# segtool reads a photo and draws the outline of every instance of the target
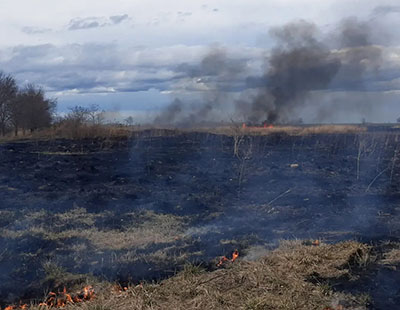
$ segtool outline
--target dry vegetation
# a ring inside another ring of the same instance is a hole
[[[355,296],[333,291],[328,282],[336,280],[354,278],[353,269],[362,267],[370,262],[369,247],[359,243],[351,241],[333,245],[323,244],[319,246],[311,246],[298,241],[292,242],[283,242],[279,248],[269,253],[264,257],[256,261],[249,261],[244,257],[239,261],[212,272],[207,272],[199,266],[188,265],[178,275],[156,284],[142,284],[130,286],[125,290],[118,291],[110,284],[101,284],[97,285],[98,294],[96,299],[90,302],[68,305],[66,309],[82,310],[141,309],[244,309],[248,310],[269,309],[285,310],[340,309],[366,309],[369,299],[367,295]],[[35,306],[31,309],[40,309]]]
[[[184,218],[168,214],[159,214],[152,211],[145,211],[132,214],[132,216],[137,218],[138,223],[131,224],[127,223],[125,229],[110,229],[104,230],[94,227],[95,220],[101,217],[103,218],[112,217],[113,215],[106,212],[99,214],[88,213],[84,208],[75,207],[77,208],[67,212],[52,215],[43,210],[37,212],[27,213],[24,218],[20,218],[15,224],[27,227],[23,230],[17,229],[0,229],[1,236],[12,239],[20,238],[27,235],[35,235],[39,236],[45,240],[51,240],[55,241],[70,238],[82,238],[90,240],[91,244],[100,250],[115,250],[131,248],[140,248],[155,243],[161,244],[173,242],[184,237]],[[0,215],[7,213],[5,211],[1,211]],[[46,220],[46,224],[42,223]]]
[[[359,133],[364,132],[368,129],[364,126],[356,125],[316,125],[294,126],[279,125],[271,128],[253,127],[239,128],[234,130],[232,126],[221,127],[214,129],[210,129],[210,131],[221,134],[232,135],[239,133],[243,135],[268,135],[274,133],[284,133],[290,135],[294,135],[299,136],[303,135],[320,134],[336,134]]]
[[[389,268],[397,269],[397,267],[400,263],[400,244],[398,243],[389,242],[385,245],[391,249],[385,253],[384,254],[382,260],[379,262],[383,265]]]
[[[129,126],[114,124],[76,124],[65,121],[48,128],[15,136],[11,134],[1,137],[1,141],[9,141],[31,139],[54,139],[58,138],[75,139],[98,138],[125,138],[143,134],[145,131],[147,135],[156,136],[167,136],[191,132],[206,132],[231,136],[238,135],[267,135],[277,133],[281,133],[298,136],[317,134],[337,134],[360,133],[368,131],[365,126],[355,125],[318,125],[296,126],[276,126],[272,128],[251,127],[243,128],[239,126],[223,126],[211,128],[195,128],[187,129],[165,128],[158,128],[151,126]]]

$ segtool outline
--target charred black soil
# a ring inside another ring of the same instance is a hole
[[[282,133],[238,137],[236,155],[234,137],[204,133],[167,133],[156,136],[149,131],[131,138],[31,141],[10,142],[0,145],[0,284],[0,299],[3,304],[22,298],[40,297],[44,290],[83,282],[91,276],[120,281],[134,282],[164,278],[173,274],[188,262],[210,264],[216,257],[229,254],[236,248],[244,255],[255,245],[273,248],[280,239],[321,239],[327,243],[353,239],[380,244],[388,240],[396,241],[400,234],[400,182],[399,134],[395,132],[378,130],[356,134],[323,134],[292,136]],[[400,285],[395,267],[389,269],[374,262],[357,285],[334,283],[337,289],[358,290],[372,295],[374,309],[398,308]]]

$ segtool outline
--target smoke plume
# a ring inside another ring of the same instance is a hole
[[[198,66],[182,65],[177,70],[186,76],[186,81],[192,82],[187,90],[203,94],[198,102],[189,104],[185,99],[175,99],[171,105],[157,117],[156,122],[165,124],[184,122],[192,124],[213,119],[216,114],[222,117],[220,112],[234,110],[234,114],[252,123],[289,123],[296,119],[295,112],[304,107],[311,94],[316,92],[355,91],[365,91],[367,97],[368,90],[365,85],[378,74],[382,61],[382,47],[373,44],[371,37],[372,29],[371,22],[360,21],[355,18],[349,18],[340,22],[333,32],[323,35],[315,24],[301,20],[270,29],[270,36],[275,40],[275,46],[265,53],[264,66],[259,76],[250,75],[248,64],[252,59],[237,60],[230,57],[226,50],[214,49],[202,60]],[[333,113],[335,107],[323,106],[324,113]],[[365,100],[365,109],[368,109],[369,101]],[[312,111],[317,115],[323,115],[318,111]]]
[[[196,123],[219,119],[220,112],[224,110],[227,104],[232,101],[232,92],[238,92],[245,88],[244,82],[247,69],[246,60],[233,58],[228,55],[226,49],[215,47],[204,57],[198,65],[181,64],[176,70],[185,76],[182,80],[180,90],[184,93],[191,93],[200,94],[196,100],[186,100],[182,98],[175,98],[171,104],[159,115],[155,118],[155,123],[160,124],[169,124],[174,123],[183,126],[189,126]]]

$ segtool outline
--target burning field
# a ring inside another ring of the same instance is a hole
[[[215,134],[203,132],[146,131],[127,137],[73,140],[59,139],[10,142],[0,145],[2,160],[0,164],[0,309],[41,309],[66,307],[76,309],[167,309],[228,309],[397,309],[399,302],[399,240],[400,164],[398,156],[399,133],[393,128],[375,128],[338,132],[283,132],[276,128],[265,128],[271,132],[264,135],[243,128],[230,134]]]

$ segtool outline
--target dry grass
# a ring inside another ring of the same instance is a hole
[[[0,137],[0,141],[5,142],[24,140],[51,140],[59,138],[74,139],[97,138],[109,138],[130,137],[135,130],[135,128],[121,125],[91,125],[69,126],[65,123],[60,125],[55,125],[49,128],[39,130],[32,132],[27,132],[24,134],[21,133],[17,136],[11,133],[6,135],[7,136]]]
[[[114,290],[111,285],[102,288],[95,300],[90,302],[67,306],[67,310],[129,309],[133,310],[180,309],[232,309],[255,310],[267,309],[286,310],[308,310],[337,309],[342,302],[347,302],[346,309],[366,309],[367,296],[354,296],[335,292],[322,280],[331,278],[337,279],[347,276],[351,276],[351,268],[358,263],[357,257],[365,256],[369,251],[369,247],[359,243],[350,241],[333,245],[322,245],[318,247],[307,246],[299,242],[283,242],[279,248],[258,261],[250,262],[243,259],[224,268],[211,272],[206,272],[198,266],[187,266],[177,275],[158,284],[146,284],[129,287],[126,292],[119,292]],[[320,282],[308,280],[316,277],[320,278]]]
[[[134,126],[112,125],[87,125],[73,126],[63,123],[64,124],[54,126],[50,128],[36,131],[32,133],[21,134],[16,137],[12,134],[0,138],[0,141],[5,142],[23,140],[50,140],[60,138],[74,139],[97,138],[103,138],[108,139],[125,137],[140,136],[143,134],[154,137],[161,136],[171,136],[193,132],[202,132],[226,135],[230,136],[237,135],[267,135],[275,133],[282,133],[299,136],[317,134],[335,134],[358,133],[367,132],[367,127],[360,125],[315,125],[293,126],[278,125],[272,128],[250,127],[243,129],[240,125],[234,126],[235,125],[204,128],[179,129],[175,128],[161,128],[149,126]]]
[[[398,243],[390,243],[386,244],[390,247],[389,251],[383,254],[383,257],[380,263],[388,267],[393,268],[397,268],[400,263],[400,244]]]
[[[300,136],[304,135],[323,134],[340,134],[357,133],[366,132],[367,130],[366,126],[354,125],[318,125],[296,126],[279,126],[279,125],[272,128],[263,128],[253,127],[241,128],[239,127],[235,128],[232,126],[221,127],[213,129],[208,129],[211,131],[219,134],[232,135],[238,134],[247,135],[267,135],[275,133],[284,133],[290,135]]]
[[[151,211],[141,212],[131,216],[140,219],[139,223],[133,224],[127,224],[125,229],[112,229],[102,230],[93,226],[97,218],[112,216],[106,212],[101,214],[87,213],[86,209],[78,207],[65,213],[56,214],[51,216],[44,210],[26,214],[25,219],[19,219],[19,223],[27,228],[23,230],[3,229],[0,230],[2,237],[13,239],[20,238],[26,235],[36,235],[45,240],[64,240],[68,238],[79,238],[88,240],[99,250],[116,250],[145,247],[150,244],[157,243],[169,243],[184,238],[184,218],[171,215],[155,213]],[[42,223],[46,220],[51,229]],[[73,228],[68,228],[69,223],[73,223]]]
[[[400,262],[400,249],[393,249],[387,253],[385,253],[384,258],[382,261],[383,264],[388,265],[398,265]]]

